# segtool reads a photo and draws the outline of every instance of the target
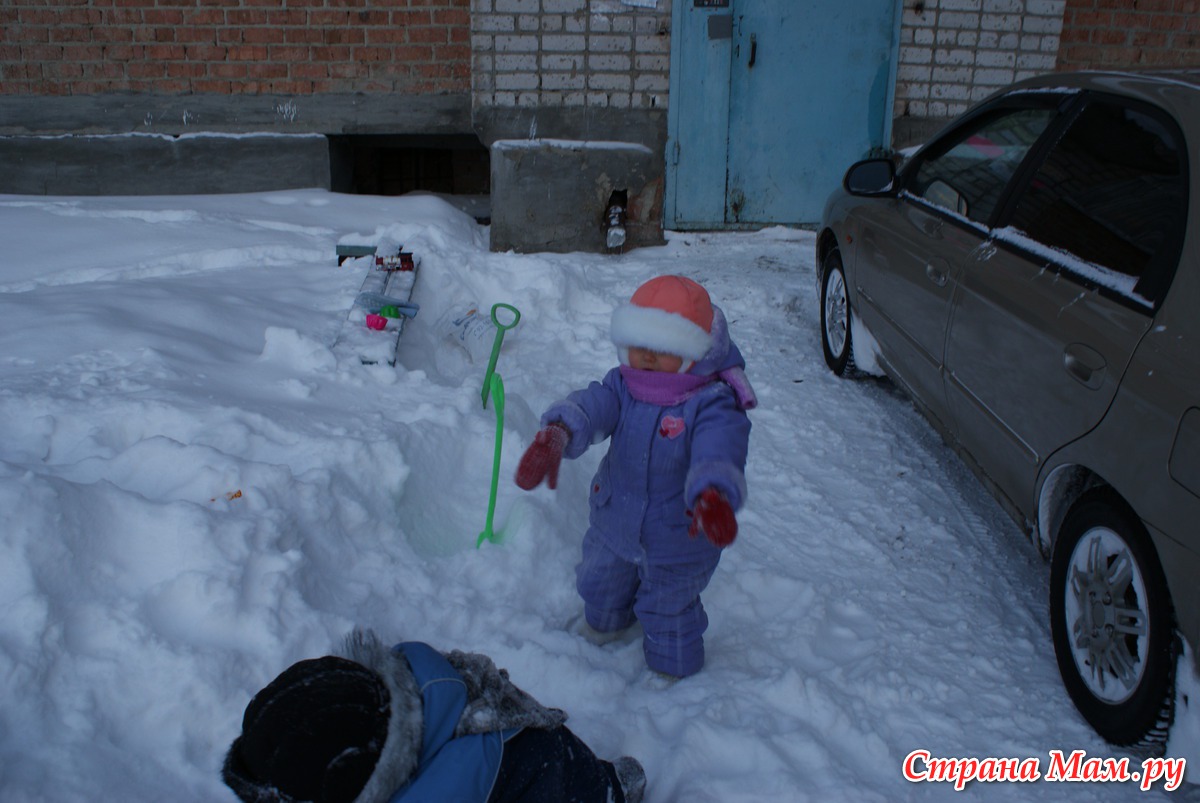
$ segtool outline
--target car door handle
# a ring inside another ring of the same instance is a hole
[[[997,248],[993,241],[988,240],[981,243],[971,251],[971,256],[978,262],[986,262],[992,258],[997,252]]]
[[[939,287],[943,287],[947,284],[948,278],[948,273],[932,263],[927,263],[925,270],[926,275],[932,283]]]
[[[1088,388],[1094,390],[1099,389],[1103,383],[1106,366],[1106,361],[1100,353],[1083,344],[1075,343],[1067,345],[1064,351],[1064,367],[1068,375]]]

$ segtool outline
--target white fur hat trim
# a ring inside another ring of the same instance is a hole
[[[611,324],[611,339],[619,349],[638,347],[682,357],[686,360],[698,361],[705,356],[712,346],[711,334],[684,316],[653,307],[644,307],[632,304],[625,304],[614,309]]]

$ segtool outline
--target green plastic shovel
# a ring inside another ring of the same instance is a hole
[[[485,539],[495,543],[499,541],[498,537],[493,530],[493,522],[498,486],[498,481],[501,458],[505,397],[502,377],[497,373],[491,373],[489,380],[490,395],[493,400],[497,421],[492,476],[485,528],[480,534],[477,541],[477,550]]]
[[[494,339],[487,369],[485,375],[481,395],[483,406],[486,410],[491,384],[491,380],[494,374],[505,332],[515,327],[519,322],[521,315],[518,309],[511,305],[497,302],[491,309],[491,319],[496,328],[496,334]],[[505,309],[513,314],[510,322],[502,323],[498,316],[498,310]]]
[[[497,418],[493,467],[487,517],[484,530],[480,534],[477,541],[477,550],[486,539],[496,544],[500,539],[493,529],[493,522],[498,486],[500,464],[501,460],[505,397],[502,377],[495,370],[505,332],[515,327],[520,320],[521,314],[518,309],[509,304],[497,303],[491,308],[491,319],[496,328],[496,332],[481,394],[483,408],[487,407],[489,396],[493,399]],[[511,312],[513,317],[507,322],[502,322],[497,312],[502,309]]]

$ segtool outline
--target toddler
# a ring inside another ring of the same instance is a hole
[[[516,482],[524,490],[534,489],[543,479],[554,489],[562,457],[575,458],[606,437],[611,442],[590,487],[590,520],[576,574],[587,626],[601,634],[615,634],[641,621],[646,665],[665,676],[684,677],[699,671],[704,663],[703,635],[709,623],[699,596],[715,571],[723,549],[732,543],[737,533],[735,514],[746,498],[744,471],[751,425],[746,412],[757,404],[744,370],[744,360],[730,338],[725,317],[700,284],[684,277],[667,275],[646,281],[612,316],[611,333],[621,364],[598,381],[552,405],[541,418],[542,428],[518,465]]]
[[[566,713],[543,705],[515,685],[487,656],[454,650],[444,654],[421,642],[406,642],[388,649],[372,631],[354,630],[337,654],[295,663],[254,696],[244,712],[242,731],[228,751],[222,771],[223,781],[246,803],[403,803],[540,803],[571,800],[580,803],[641,803],[646,780],[640,763],[628,756],[611,763],[600,759],[565,725]]]

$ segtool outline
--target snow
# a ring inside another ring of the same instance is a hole
[[[590,150],[622,150],[653,155],[653,150],[643,144],[631,142],[595,140],[574,140],[547,138],[528,139],[519,139],[497,140],[492,146],[499,150],[538,150],[544,148],[554,148],[571,151]]]
[[[1047,260],[1048,265],[1062,265],[1070,272],[1101,287],[1105,287],[1149,310],[1153,308],[1153,302],[1134,291],[1139,277],[1121,273],[1110,268],[1076,257],[1062,249],[1046,246],[1029,237],[1026,233],[1015,227],[1009,226],[994,230],[994,235],[997,240],[1013,244]]]
[[[52,140],[57,139],[111,139],[144,137],[168,140],[217,138],[222,139],[277,138],[283,139],[312,138],[325,138],[324,134],[304,132],[290,133],[282,133],[266,130],[246,132],[216,132],[212,131],[171,134],[148,132],[127,132],[116,134],[80,134],[72,133],[56,134],[22,135],[23,138]],[[288,109],[277,106],[276,113],[286,117]]]
[[[1073,709],[1058,677],[1047,625],[1047,571],[1036,551],[893,386],[880,379],[847,382],[831,376],[820,357],[812,233],[776,228],[756,233],[670,234],[666,245],[614,256],[489,253],[486,229],[434,196],[376,198],[308,190],[247,195],[96,198],[0,197],[0,684],[0,800],[233,800],[218,772],[249,698],[291,662],[323,654],[356,623],[384,636],[487,653],[540,701],[569,711],[571,727],[603,757],[632,754],[646,765],[649,801],[1127,800],[1131,783],[971,783],[959,794],[950,783],[909,783],[900,774],[906,755],[923,748],[936,757],[1035,757],[1045,772],[1049,750],[1115,756]],[[637,639],[596,647],[567,630],[581,609],[572,582],[587,512],[586,488],[602,449],[564,465],[558,491],[520,492],[510,478],[545,406],[615,364],[607,329],[610,311],[644,279],[670,271],[704,282],[727,314],[758,394],[741,531],[703,597],[711,620],[704,671],[672,685],[645,669]],[[365,365],[335,345],[370,260],[334,265],[337,242],[403,243],[423,260],[413,296],[422,309],[405,327],[396,365]],[[479,403],[483,369],[435,325],[452,307],[510,302],[523,313],[498,359],[507,397],[496,526],[503,543],[474,548],[487,508],[497,416]],[[1194,720],[1171,745],[1172,755],[1200,756]]]

